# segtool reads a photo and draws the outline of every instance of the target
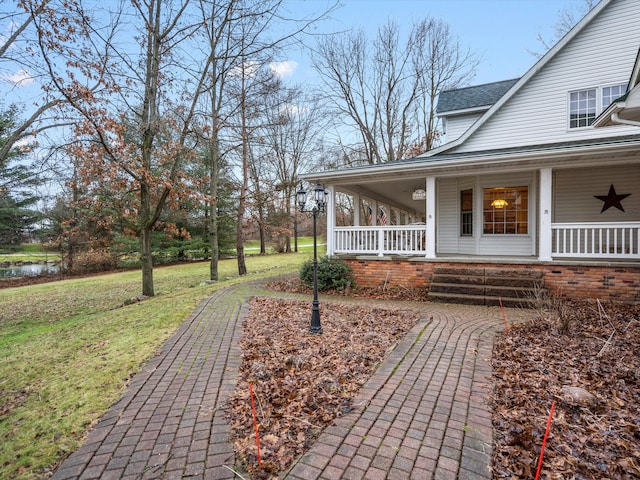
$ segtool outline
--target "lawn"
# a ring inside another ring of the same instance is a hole
[[[85,432],[121,394],[129,379],[190,314],[199,302],[217,289],[242,281],[298,271],[302,262],[311,256],[307,253],[296,254],[247,257],[248,276],[239,279],[235,259],[221,261],[219,269],[221,281],[215,284],[207,283],[209,266],[207,261],[154,269],[156,296],[141,302],[127,303],[139,295],[141,288],[141,273],[136,270],[0,290],[0,478],[25,479],[41,478],[64,457],[80,446]]]

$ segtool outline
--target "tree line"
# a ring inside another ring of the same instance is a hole
[[[373,39],[358,31],[318,35],[315,30],[330,16],[339,14],[337,2],[314,14],[296,14],[296,3],[283,0],[123,0],[117,3],[76,0],[17,0],[0,6],[0,76],[5,94],[0,103],[0,244],[20,241],[23,232],[44,215],[49,241],[60,249],[68,269],[84,254],[108,263],[114,244],[128,244],[140,256],[143,295],[153,296],[154,251],[169,238],[203,243],[211,258],[210,279],[217,280],[217,262],[224,249],[234,250],[240,275],[245,274],[244,247],[248,227],[256,229],[263,253],[268,238],[279,238],[285,252],[293,249],[290,238],[302,220],[295,212],[295,191],[302,173],[330,168],[397,161],[423,153],[438,144],[440,132],[434,108],[439,91],[469,82],[479,59],[461,45],[444,21],[426,17],[404,31],[393,20],[381,26]],[[318,80],[315,84],[290,85],[278,73],[278,67],[293,49],[308,48]],[[46,208],[34,209],[35,202],[47,198]]]

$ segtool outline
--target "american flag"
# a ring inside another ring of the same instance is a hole
[[[378,220],[379,225],[385,226],[387,223],[387,217],[386,213],[382,207],[379,207]]]

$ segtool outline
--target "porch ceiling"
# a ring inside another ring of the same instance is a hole
[[[392,179],[375,177],[365,180],[359,180],[357,183],[333,181],[331,183],[336,186],[337,190],[352,194],[356,194],[373,199],[396,208],[400,208],[407,211],[424,214],[426,211],[426,205],[425,200],[413,200],[412,195],[415,189],[425,189],[426,180],[425,177],[398,178]]]

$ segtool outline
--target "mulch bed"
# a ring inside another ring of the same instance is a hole
[[[493,386],[492,402],[495,446],[493,460],[494,478],[525,479],[535,478],[539,457],[552,402],[556,402],[539,478],[550,479],[640,479],[640,306],[625,306],[595,302],[558,303],[546,312],[542,312],[538,320],[516,326],[496,341],[493,354]],[[577,387],[586,391],[586,398],[577,397],[570,393]]]
[[[308,333],[311,308],[309,301],[256,298],[251,301],[249,314],[244,320],[241,344],[242,358],[239,381],[229,402],[227,412],[232,424],[234,446],[237,456],[236,466],[255,478],[271,478],[289,467],[295,458],[308,449],[320,432],[336,418],[349,412],[359,390],[386,355],[418,320],[419,316],[415,311],[333,304],[328,307],[321,306],[321,319],[323,331],[321,335]],[[251,390],[259,430],[261,463],[259,467],[251,397]]]

